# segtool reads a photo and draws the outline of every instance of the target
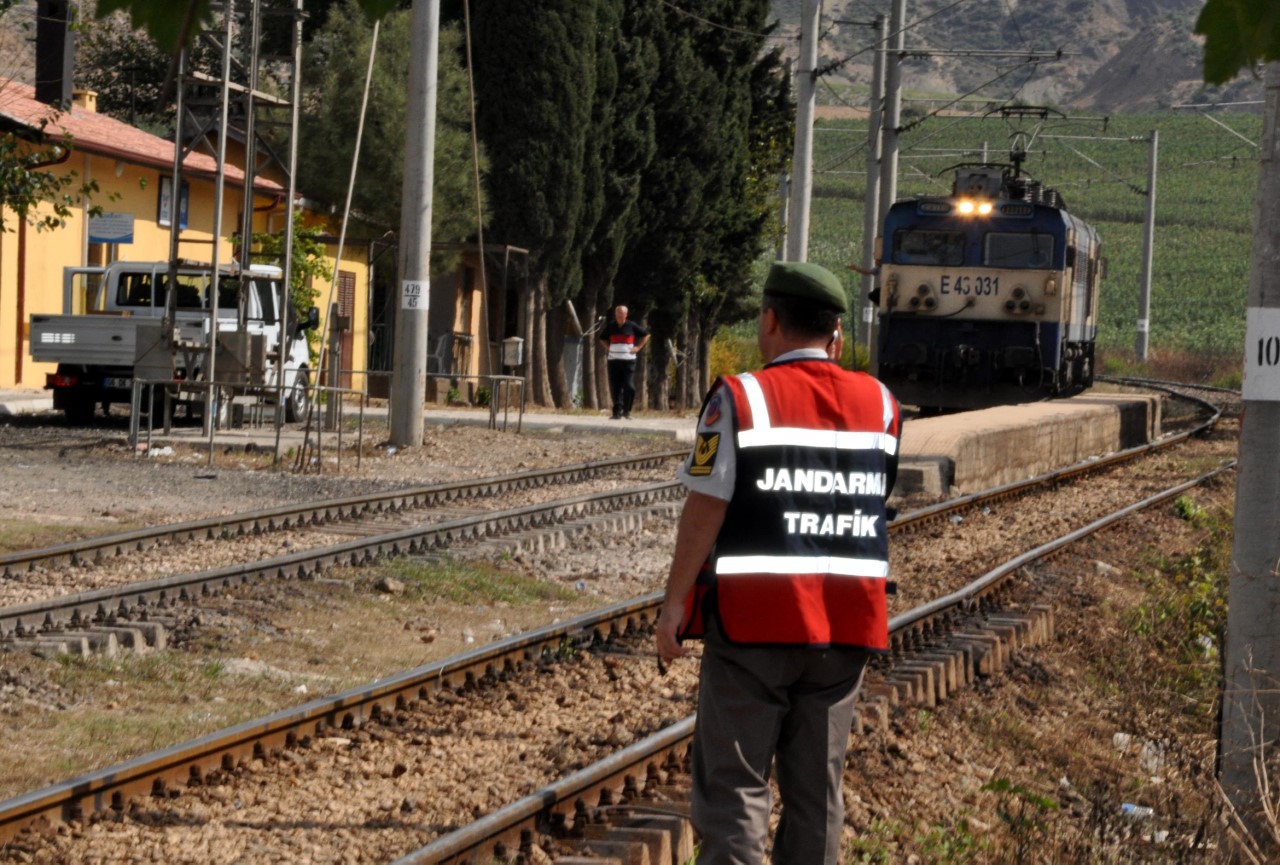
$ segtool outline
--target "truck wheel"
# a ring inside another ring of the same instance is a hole
[[[65,405],[64,411],[67,424],[73,426],[88,426],[92,421],[97,401],[91,396],[78,395],[69,398]]]
[[[309,389],[309,376],[307,370],[301,369],[295,378],[294,383],[287,396],[285,406],[286,420],[290,422],[298,422],[304,420],[309,407],[310,394]]]

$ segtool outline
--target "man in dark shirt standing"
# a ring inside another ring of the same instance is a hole
[[[607,367],[612,406],[612,419],[629,418],[635,394],[636,354],[646,346],[650,338],[649,332],[638,324],[628,319],[628,307],[619,304],[614,311],[614,320],[605,327],[599,338],[607,350]]]

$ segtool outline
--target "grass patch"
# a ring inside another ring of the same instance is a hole
[[[1221,508],[1206,507],[1190,496],[1182,496],[1175,501],[1175,513],[1205,536],[1204,541],[1192,552],[1172,562],[1164,569],[1143,575],[1149,598],[1129,614],[1129,626],[1147,651],[1169,659],[1151,678],[1151,688],[1183,695],[1189,705],[1213,704],[1219,685],[1219,653],[1226,622],[1232,534],[1232,514]]]
[[[0,755],[0,799],[33,790],[252,718],[304,699],[290,691],[293,683],[284,679],[224,675],[219,664],[171,650],[139,655],[128,651],[113,658],[63,656],[49,661],[23,656],[7,660],[9,670],[21,669],[22,680],[46,680],[58,698],[58,706],[24,712],[6,720],[10,744]]]
[[[574,600],[578,595],[563,587],[520,574],[514,574],[484,563],[454,561],[428,562],[410,558],[398,558],[388,563],[386,569],[394,578],[406,584],[408,592],[413,599],[427,601],[443,601],[463,605],[504,603],[513,605]]]
[[[22,519],[0,521],[0,552],[16,552],[53,546],[84,538],[104,534],[102,525],[75,522],[59,523]],[[125,531],[139,527],[139,523],[129,522],[116,525],[109,531]]]
[[[1133,351],[1100,350],[1098,372],[1108,376],[1180,381],[1228,388],[1238,390],[1242,384],[1243,353],[1207,352],[1200,353],[1182,349],[1161,348],[1150,350],[1146,362],[1138,362]]]

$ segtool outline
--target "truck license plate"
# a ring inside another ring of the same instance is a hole
[[[104,387],[108,389],[117,389],[126,390],[131,387],[131,379],[127,377],[109,377],[104,379]]]

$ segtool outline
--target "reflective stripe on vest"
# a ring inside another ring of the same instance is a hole
[[[751,373],[743,373],[737,377],[742,384],[752,413],[753,428],[738,433],[737,446],[741,449],[756,447],[790,445],[815,448],[831,448],[845,450],[880,450],[891,456],[896,455],[898,442],[896,437],[888,433],[818,430],[790,427],[773,427],[763,393],[756,378]],[[884,410],[885,429],[889,428],[893,421],[893,402],[887,390],[881,383],[880,387]]]
[[[802,447],[853,450],[881,450],[891,456],[897,453],[897,437],[887,433],[823,430],[772,426],[770,413],[759,381],[750,372],[737,375],[751,411],[752,428],[739,432],[736,441],[739,449],[788,445]],[[715,572],[720,575],[809,573],[866,578],[887,579],[889,562],[872,559],[839,557],[755,556],[722,556],[716,560]],[[880,388],[885,429],[891,428],[894,420],[894,401],[887,388],[878,382]]]

